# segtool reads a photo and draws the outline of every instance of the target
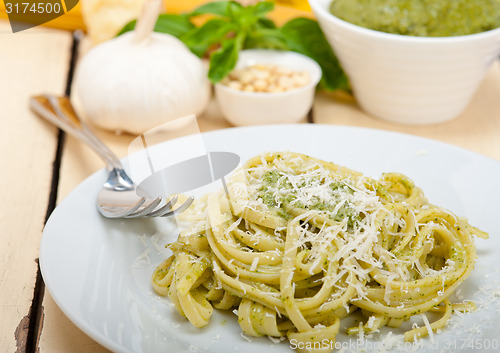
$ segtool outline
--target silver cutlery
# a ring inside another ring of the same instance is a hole
[[[161,217],[173,215],[184,211],[193,203],[193,197],[189,198],[175,209],[174,206],[178,200],[177,196],[168,199],[159,197],[155,198],[140,197],[136,192],[137,187],[126,173],[119,159],[90,129],[78,116],[74,110],[68,97],[61,97],[46,94],[30,98],[30,106],[32,110],[47,120],[78,139],[86,143],[102,158],[106,165],[108,177],[97,197],[97,208],[102,215],[109,218]]]

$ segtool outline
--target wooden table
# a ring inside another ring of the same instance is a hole
[[[45,290],[37,265],[39,243],[44,223],[58,202],[89,175],[102,167],[101,161],[85,146],[35,116],[28,109],[28,96],[39,92],[68,93],[72,73],[70,69],[79,45],[70,32],[37,28],[11,35],[7,22],[0,22],[0,183],[3,187],[0,208],[1,239],[0,246],[0,352],[34,352],[38,347],[41,352],[103,352],[107,351],[84,334],[65,317]],[[374,119],[361,111],[351,97],[343,94],[317,94],[312,116],[315,123],[360,126],[389,130],[427,137],[470,149],[500,161],[500,64],[495,62],[466,111],[453,121],[431,126],[403,126]],[[223,120],[216,104],[212,102],[207,111],[198,119],[202,132],[231,126]],[[98,130],[98,135],[120,156],[126,155],[128,145],[133,137]]]

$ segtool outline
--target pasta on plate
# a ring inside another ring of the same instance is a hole
[[[250,336],[288,337],[291,342],[302,342],[303,351],[321,352],[332,349],[322,347],[321,342],[333,342],[340,329],[340,319],[359,309],[366,320],[364,324],[348,329],[347,333],[372,332],[383,326],[397,327],[413,316],[428,312],[441,312],[442,316],[437,320],[406,332],[405,340],[410,341],[424,336],[445,326],[453,310],[473,310],[473,303],[451,304],[447,297],[468,277],[473,268],[476,256],[473,235],[485,238],[489,236],[449,211],[428,203],[422,191],[406,176],[396,173],[383,174],[377,181],[347,168],[297,153],[281,152],[259,155],[249,160],[231,176],[225,189],[203,196],[180,217],[190,225],[181,231],[177,241],[169,245],[174,254],[160,264],[152,276],[152,286],[158,294],[169,297],[178,311],[197,327],[202,327],[208,323],[214,308],[226,310],[237,308],[238,322],[243,332]]]

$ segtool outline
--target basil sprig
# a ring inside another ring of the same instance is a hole
[[[292,19],[280,28],[266,16],[274,7],[274,3],[269,1],[261,1],[254,5],[245,7],[234,1],[218,1],[205,4],[187,14],[163,14],[159,16],[154,29],[155,31],[172,35],[178,38],[196,55],[200,57],[210,54],[210,64],[208,76],[213,83],[217,83],[229,74],[234,68],[238,59],[239,51],[243,49],[258,48],[289,50],[303,54],[315,60],[321,66],[323,74],[319,87],[328,90],[349,90],[348,80],[317,22],[311,19],[303,18]],[[203,25],[197,27],[192,23],[193,18],[200,15],[212,15]],[[134,20],[125,25],[118,35],[134,29],[136,21]]]

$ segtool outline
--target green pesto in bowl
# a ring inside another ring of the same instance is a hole
[[[335,16],[343,20],[359,26],[383,32],[404,35],[430,37],[442,37],[468,35],[490,30],[500,27],[500,0],[333,0],[330,6],[330,12]]]

